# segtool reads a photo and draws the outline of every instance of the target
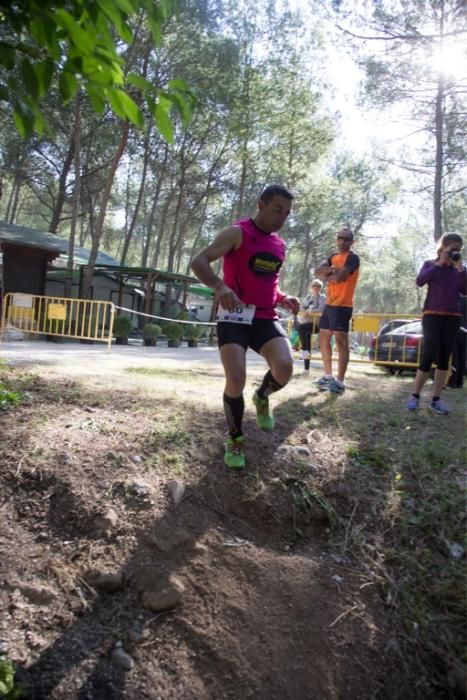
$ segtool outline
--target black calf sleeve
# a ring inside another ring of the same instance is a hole
[[[270,370],[269,369],[264,377],[261,385],[257,391],[258,396],[262,399],[267,398],[271,394],[283,388],[284,385],[279,384],[274,378]]]
[[[242,436],[242,423],[244,411],[244,398],[242,394],[240,397],[233,398],[228,396],[224,392],[223,399],[224,409],[227,421],[229,433],[231,437],[236,438]]]

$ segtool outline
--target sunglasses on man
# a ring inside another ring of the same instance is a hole
[[[340,235],[338,235],[337,238],[337,240],[350,241],[354,240],[352,238]]]

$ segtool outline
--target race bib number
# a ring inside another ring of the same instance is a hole
[[[232,312],[225,309],[219,304],[216,316],[216,321],[225,322],[238,323],[251,326],[254,315],[256,309],[256,305],[244,305],[236,307]]]

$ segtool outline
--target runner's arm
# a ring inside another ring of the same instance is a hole
[[[236,249],[241,245],[242,239],[242,234],[241,229],[237,226],[230,226],[219,234],[212,243],[194,257],[191,264],[191,268],[199,280],[215,291],[216,297],[223,307],[229,310],[235,309],[242,302],[231,288],[229,288],[219,276],[215,274],[210,264],[219,259],[232,250]]]

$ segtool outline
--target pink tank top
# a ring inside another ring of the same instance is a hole
[[[239,226],[242,231],[242,245],[236,250],[232,250],[224,256],[223,269],[224,281],[237,295],[246,304],[252,304],[256,306],[255,318],[270,319],[278,319],[275,309],[278,298],[278,289],[279,271],[285,259],[285,244],[282,238],[276,233],[267,234],[259,230],[251,219],[247,219],[234,222],[234,226]]]

